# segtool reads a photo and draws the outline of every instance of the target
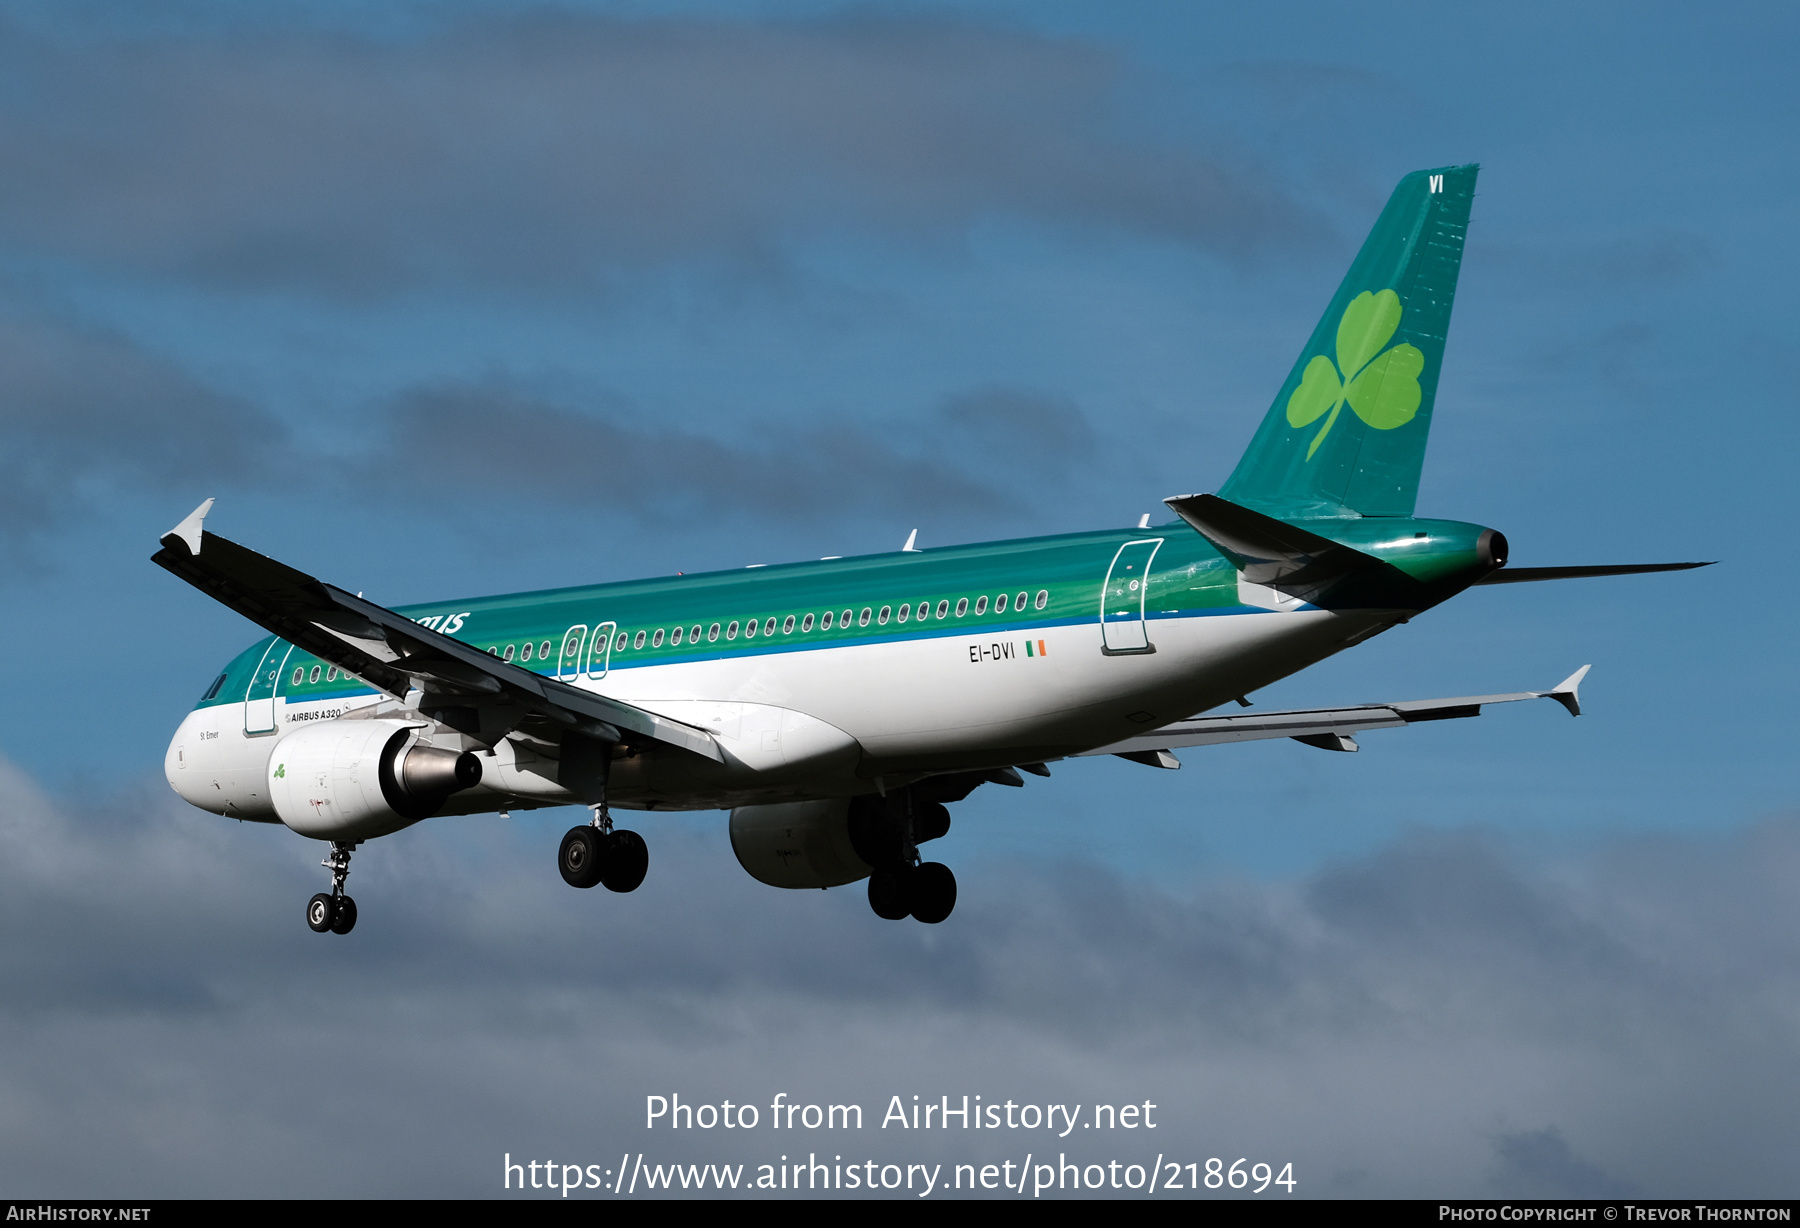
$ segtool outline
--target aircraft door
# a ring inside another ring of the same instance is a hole
[[[616,624],[612,622],[605,622],[596,626],[588,654],[588,678],[595,680],[603,679],[607,672]]]
[[[1148,639],[1144,613],[1147,594],[1147,582],[1153,558],[1164,539],[1159,538],[1124,543],[1118,550],[1108,572],[1101,596],[1101,621],[1103,636],[1103,653],[1142,653],[1155,651]]]
[[[581,677],[582,651],[586,639],[587,625],[579,624],[569,628],[564,634],[556,677],[564,682],[575,683]]]
[[[292,647],[278,638],[270,644],[251,679],[246,692],[244,715],[244,733],[249,734],[265,734],[275,731],[275,694],[280,677]]]

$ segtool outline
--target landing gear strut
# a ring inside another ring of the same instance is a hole
[[[565,834],[559,848],[558,864],[563,880],[572,886],[585,889],[601,884],[613,892],[626,893],[635,890],[647,874],[648,852],[644,839],[635,831],[614,829],[605,797],[605,780],[603,775],[600,784],[600,800],[592,806],[593,818],[590,824],[572,828]]]
[[[332,872],[333,884],[331,893],[319,893],[312,897],[307,906],[307,921],[310,928],[318,933],[331,932],[342,935],[350,933],[356,924],[357,912],[355,901],[344,893],[344,883],[349,871],[351,854],[358,842],[332,842],[330,855],[320,864]]]
[[[953,873],[941,863],[920,861],[917,843],[946,835],[949,825],[948,810],[940,803],[920,800],[909,792],[857,800],[863,804],[852,812],[851,837],[859,855],[875,868],[868,881],[868,897],[872,910],[883,919],[900,920],[910,916],[928,925],[943,922],[954,909],[958,889]]]

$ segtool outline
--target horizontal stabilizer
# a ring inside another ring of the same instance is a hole
[[[1165,503],[1231,561],[1249,582],[1308,599],[1350,574],[1384,566],[1382,560],[1208,493],[1167,498]]]
[[[166,535],[152,561],[289,643],[400,699],[416,687],[446,707],[480,710],[482,738],[491,741],[522,721],[534,720],[604,741],[662,742],[723,762],[722,753],[709,733],[522,668],[200,528],[211,501]]]
[[[1208,493],[1167,498],[1165,503],[1233,563],[1246,580],[1313,603],[1353,576],[1372,582],[1356,586],[1363,604],[1405,606],[1418,601],[1418,583],[1381,559]]]
[[[1558,567],[1504,568],[1492,572],[1473,583],[1479,585],[1502,584],[1678,571],[1714,565],[1714,561],[1626,565],[1605,565]]]
[[[1354,735],[1368,730],[1399,727],[1427,721],[1476,717],[1485,705],[1543,698],[1552,699],[1579,716],[1577,689],[1591,667],[1585,665],[1552,690],[1397,702],[1328,709],[1283,711],[1195,717],[1119,742],[1079,753],[1084,756],[1115,755],[1146,761],[1139,756],[1182,747],[1289,737],[1319,748],[1347,751],[1357,750]]]

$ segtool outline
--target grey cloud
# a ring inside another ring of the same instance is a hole
[[[1154,143],[1126,136],[1114,113],[1122,65],[1091,45],[928,18],[760,24],[694,19],[626,21],[547,8],[508,17],[463,13],[426,32],[378,39],[270,28],[53,40],[15,27],[0,54],[11,87],[0,97],[0,155],[10,169],[0,228],[9,238],[109,269],[172,275],[228,285],[295,287],[358,295],[442,280],[580,286],[646,265],[702,259],[766,269],[794,236],[864,230],[939,242],[994,214],[1146,235],[1237,257],[1319,232],[1250,156],[1229,146]]]
[[[1048,396],[1028,389],[995,386],[973,390],[950,398],[937,412],[941,422],[962,446],[975,450],[983,462],[1005,468],[1020,468],[1032,474],[1062,474],[1094,463],[1101,443],[1081,409],[1068,398]]]
[[[1553,1129],[1504,1134],[1495,1141],[1495,1153],[1500,1165],[1494,1184],[1504,1194],[1554,1198],[1601,1199],[1639,1196],[1639,1191],[1630,1185],[1616,1181],[1594,1166],[1576,1157],[1560,1132]]]
[[[1540,292],[1548,286],[1576,293],[1597,292],[1612,299],[1629,292],[1646,292],[1670,288],[1691,281],[1719,264],[1718,252],[1699,235],[1678,229],[1623,234],[1600,240],[1576,241],[1559,244],[1491,242],[1485,255],[1496,270],[1507,271],[1527,282],[1530,289]]]
[[[284,437],[278,422],[258,408],[209,388],[179,367],[119,335],[50,319],[0,315],[0,524],[0,547],[17,562],[30,558],[37,540],[59,519],[86,510],[90,501],[119,488],[167,490],[246,478]]]
[[[647,1135],[638,1124],[647,1092],[768,1104],[773,1095],[857,1102],[876,1115],[894,1094],[1087,1103],[1155,1100],[1164,1123],[1152,1150],[1292,1159],[1304,1194],[1586,1196],[1633,1188],[1654,1196],[1791,1195],[1800,927],[1790,886],[1800,868],[1800,823],[1783,819],[1716,842],[1622,842],[1569,862],[1530,863],[1470,833],[1413,836],[1370,858],[1295,882],[1200,881],[1181,894],[1122,879],[1100,866],[958,861],[953,833],[939,854],[958,866],[963,901],[946,926],[889,925],[871,917],[858,890],[788,893],[760,887],[736,868],[715,817],[635,816],[652,845],[652,875],[630,898],[566,890],[550,868],[562,814],[432,821],[358,850],[350,884],[364,915],[350,939],[315,937],[302,926],[301,904],[324,880],[313,843],[187,811],[156,787],[72,808],[48,801],[16,769],[0,769],[0,1180],[50,1195],[280,1193],[495,1193],[501,1152],[614,1164],[619,1153],[756,1162],[799,1147],[901,1159],[1019,1159],[1027,1149],[1148,1162],[1138,1138],[906,1135],[871,1126],[857,1136]]]
[[[813,522],[873,515],[912,517],[914,523],[945,524],[963,516],[1005,517],[1043,506],[1054,499],[1054,484],[1079,463],[1095,463],[1095,436],[1078,408],[1069,402],[1020,389],[986,387],[921,414],[921,422],[865,422],[823,413],[806,422],[751,420],[724,431],[683,424],[679,414],[598,395],[579,411],[498,378],[482,383],[445,384],[406,392],[380,411],[380,438],[362,473],[409,492],[456,489],[485,500],[605,508],[630,521],[691,524],[722,516],[746,515],[775,522]]]

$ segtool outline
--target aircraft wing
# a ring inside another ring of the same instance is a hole
[[[213,501],[209,500],[164,537],[152,561],[286,641],[401,699],[417,687],[438,710],[474,712],[477,726],[462,730],[491,743],[522,722],[532,721],[608,742],[662,742],[723,762],[722,754],[710,733],[526,670],[207,531],[201,527]]]
[[[1578,688],[1591,666],[1584,666],[1552,690],[1372,704],[1330,709],[1280,711],[1192,717],[1126,740],[1081,753],[1087,756],[1112,754],[1157,766],[1180,767],[1170,752],[1174,748],[1286,737],[1329,750],[1356,751],[1355,735],[1366,730],[1400,727],[1418,722],[1479,716],[1484,705],[1542,698],[1554,699],[1577,717],[1580,713]]]

